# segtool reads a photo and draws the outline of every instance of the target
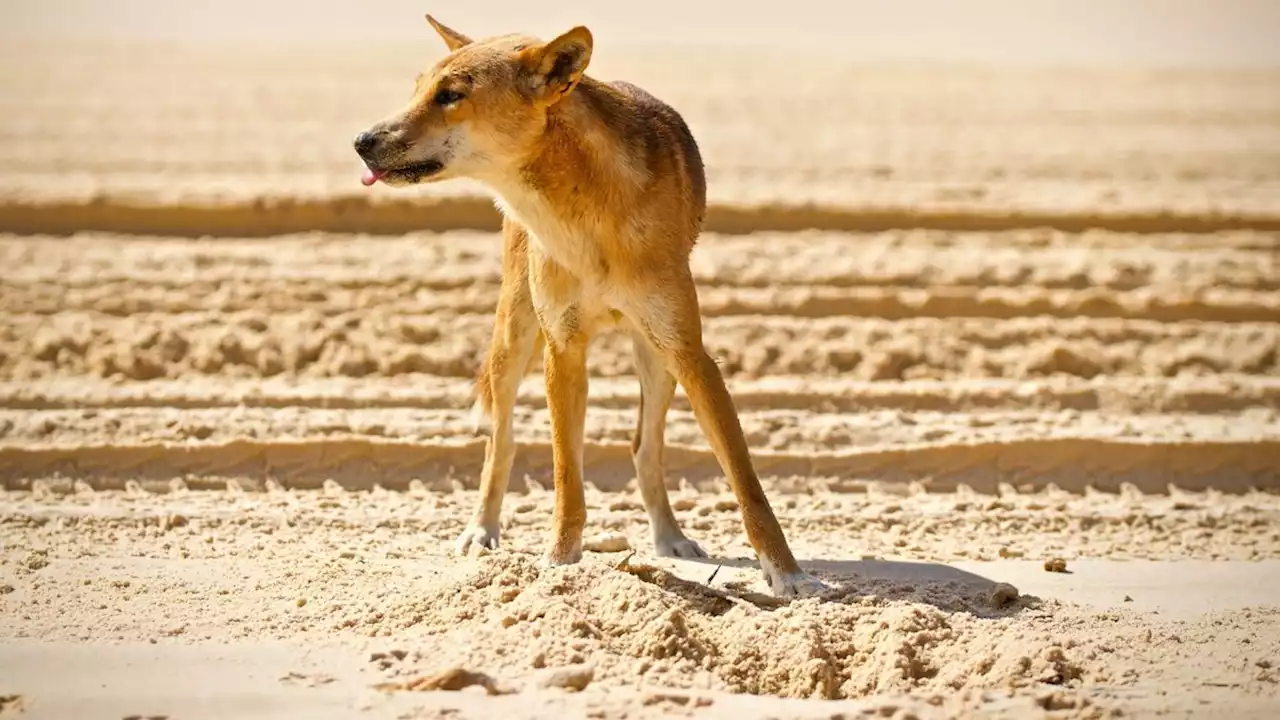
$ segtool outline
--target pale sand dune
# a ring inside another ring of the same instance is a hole
[[[198,7],[148,0],[6,3],[0,31],[0,679],[0,717],[777,718],[914,717],[1275,717],[1280,711],[1280,139],[1280,5],[1266,2],[993,2],[594,3],[228,2]],[[595,75],[635,81],[677,106],[695,130],[709,167],[711,210],[694,258],[707,343],[726,374],[763,479],[798,557],[835,588],[828,597],[782,605],[766,598],[732,498],[682,395],[668,417],[666,465],[679,523],[716,558],[714,564],[655,561],[628,451],[639,396],[628,343],[608,336],[594,344],[586,455],[590,535],[624,536],[637,553],[591,553],[580,567],[542,572],[535,564],[551,518],[549,424],[538,374],[525,381],[516,413],[519,451],[498,554],[460,559],[449,551],[472,511],[484,440],[471,429],[470,383],[491,332],[501,253],[492,201],[464,182],[401,193],[361,189],[349,137],[405,100],[414,73],[441,55],[419,15],[427,10],[475,35],[521,29],[547,36],[582,22],[596,31]],[[385,691],[454,667],[484,673],[513,693]],[[540,688],[548,671],[591,664],[584,692]],[[1059,557],[1070,574],[1044,572]]]

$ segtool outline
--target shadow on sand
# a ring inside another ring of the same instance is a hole
[[[799,561],[802,568],[818,577],[832,589],[820,596],[825,600],[834,601],[872,596],[886,600],[897,600],[928,604],[949,612],[967,612],[984,617],[1002,617],[1037,607],[1041,600],[1034,596],[1020,594],[1007,585],[968,571],[938,563],[871,559],[859,560],[808,559]],[[707,585],[766,609],[785,605],[788,601],[746,590],[746,583],[739,581],[717,582],[718,568],[759,569],[759,563],[755,559],[737,558],[707,558],[684,561],[708,566]]]

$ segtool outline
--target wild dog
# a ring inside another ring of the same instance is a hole
[[[717,365],[704,349],[699,304],[688,259],[701,229],[706,203],[705,173],[697,144],[679,113],[633,84],[597,81],[585,75],[594,41],[586,27],[576,27],[548,42],[515,34],[474,41],[426,16],[447,47],[447,56],[417,78],[410,103],[357,136],[353,145],[367,166],[361,182],[399,187],[466,176],[489,186],[503,215],[503,277],[492,344],[480,381],[480,408],[492,421],[478,514],[458,542],[462,549],[476,543],[496,547],[500,506],[513,460],[512,413],[518,386],[541,343],[551,424],[555,499],[547,565],[579,562],[586,515],[582,473],[587,388],[586,351],[591,336],[616,327],[632,336],[641,384],[641,408],[634,448],[639,480],[660,553],[702,555],[679,530],[667,500],[661,465],[664,418],[678,382],[685,390],[695,415],[738,500],[746,534],[774,594],[792,596],[819,592],[824,586],[799,568],[756,475],[736,410]]]

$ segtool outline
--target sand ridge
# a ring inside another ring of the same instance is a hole
[[[765,474],[815,476],[846,484],[871,480],[920,481],[939,491],[965,484],[990,491],[999,484],[1115,489],[1126,482],[1156,493],[1168,486],[1241,490],[1276,486],[1276,379],[1280,364],[1274,235],[1254,231],[1203,235],[1023,230],[991,235],[917,230],[862,234],[810,233],[704,237],[692,261],[706,318],[704,336],[734,390],[746,432]],[[8,483],[62,472],[115,488],[131,478],[163,485],[169,477],[195,474],[216,488],[225,478],[270,476],[290,486],[315,487],[329,477],[365,489],[374,477],[391,489],[444,472],[474,487],[483,441],[471,430],[469,383],[491,332],[500,245],[486,233],[421,233],[402,238],[317,234],[200,243],[88,233],[70,238],[8,236],[0,249],[17,269],[0,291],[11,312],[0,327],[0,450]],[[638,396],[626,339],[605,336],[590,353],[593,401],[587,434],[589,481],[616,491],[632,476],[628,446]],[[517,476],[547,477],[550,455],[541,383],[535,372],[524,385],[519,411]],[[668,462],[676,476],[712,483],[720,472],[680,394],[668,426]]]

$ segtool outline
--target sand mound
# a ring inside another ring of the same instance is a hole
[[[1269,563],[1225,562],[1208,558],[1274,557],[1277,497],[1212,493],[1160,496],[1048,493],[991,497],[968,494],[904,496],[819,492],[780,495],[781,515],[805,563],[835,587],[827,596],[784,604],[764,595],[758,570],[745,560],[740,521],[728,495],[682,491],[675,502],[681,523],[723,564],[641,562],[649,553],[644,509],[632,497],[590,492],[592,528],[626,535],[639,554],[622,567],[623,553],[593,554],[574,568],[542,569],[537,560],[550,523],[552,496],[534,492],[511,501],[499,553],[461,560],[449,550],[476,499],[475,491],[346,492],[334,482],[317,492],[293,491],[273,483],[264,493],[242,491],[97,491],[78,480],[64,491],[44,484],[0,496],[0,544],[0,603],[11,620],[0,625],[0,660],[22,661],[24,647],[74,648],[118,658],[136,646],[165,658],[185,649],[263,657],[255,644],[335,653],[317,669],[296,659],[264,669],[286,685],[318,692],[320,674],[359,693],[395,687],[455,708],[519,697],[518,706],[550,702],[536,692],[586,686],[579,701],[615,712],[654,703],[654,715],[710,706],[707,717],[732,717],[730,692],[753,694],[741,702],[846,698],[845,703],[935,709],[918,717],[954,717],[1013,703],[1012,717],[1051,707],[1097,717],[1115,707],[1190,707],[1208,692],[1235,709],[1275,702],[1280,614],[1267,604]],[[918,560],[815,560],[884,552]],[[1086,604],[1022,596],[997,577],[1049,598],[1091,598]],[[1044,573],[1044,559],[1067,557],[1070,574]],[[46,685],[28,680],[16,687],[50,700]],[[446,692],[474,681],[487,688]],[[1134,553],[1151,553],[1155,561],[1133,561]],[[794,717],[814,716],[805,704]]]
[[[723,592],[683,580],[658,567],[622,563],[622,569],[598,561],[567,568],[539,569],[533,556],[507,554],[486,558],[474,575],[391,611],[385,622],[448,638],[418,651],[415,673],[430,665],[475,667],[510,680],[523,680],[541,668],[592,662],[600,679],[611,683],[711,689],[802,698],[856,698],[889,693],[951,692],[959,689],[1024,687],[1040,683],[1064,685],[1110,677],[1112,663],[1077,632],[1068,640],[1054,630],[1053,604],[1022,597],[1001,608],[992,608],[990,584],[951,581],[928,584],[897,583],[853,577],[832,578],[840,586],[824,598],[785,603],[733,589]],[[1022,613],[1037,618],[1026,631],[1012,636],[1006,632]]]

